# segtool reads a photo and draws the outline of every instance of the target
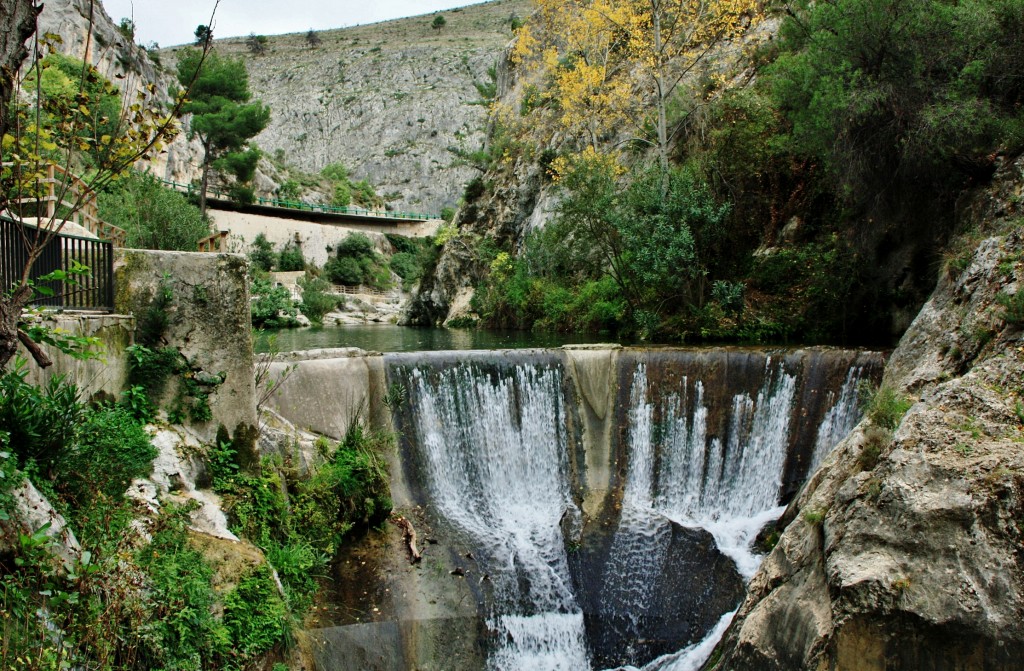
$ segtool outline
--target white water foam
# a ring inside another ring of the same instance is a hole
[[[589,669],[582,615],[573,594],[560,522],[564,514],[579,515],[570,496],[567,478],[566,418],[562,402],[560,369],[541,366],[519,365],[492,376],[468,363],[428,375],[417,369],[409,374],[419,416],[416,427],[430,498],[442,515],[486,550],[486,564],[495,594],[494,612],[489,621],[499,648],[490,656],[488,667],[495,670],[524,669],[551,671]]]
[[[630,666],[624,667],[616,671],[698,671],[708,659],[723,636],[734,618],[736,611],[731,611],[723,615],[715,626],[704,639],[677,652],[657,658],[639,669]]]
[[[742,393],[733,396],[726,443],[717,438],[708,441],[703,386],[699,380],[693,385],[694,401],[691,412],[687,402],[688,380],[684,377],[677,392],[650,389],[644,364],[639,365],[634,374],[629,417],[630,469],[627,479],[624,506],[663,516],[685,526],[703,528],[713,535],[720,551],[734,561],[740,574],[749,581],[761,559],[750,550],[757,533],[767,523],[783,513],[777,501],[788,447],[791,411],[796,391],[796,379],[769,358],[766,362],[764,382],[755,399]],[[663,461],[656,479],[654,473],[654,454],[660,445]],[[655,403],[661,419],[658,431],[654,425]],[[630,523],[625,512],[623,522]]]

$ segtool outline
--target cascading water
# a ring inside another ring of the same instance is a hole
[[[829,358],[816,352],[770,356],[759,353],[622,353],[618,366],[619,405],[608,421],[615,423],[617,476],[597,518],[582,521],[581,494],[590,484],[578,453],[591,437],[582,435],[576,409],[581,402],[566,377],[563,353],[528,352],[511,357],[478,352],[453,356],[397,355],[389,357],[389,378],[408,389],[408,405],[398,422],[424,503],[473,548],[484,576],[478,578],[484,606],[487,669],[579,670],[643,664],[646,671],[687,671],[698,668],[723,633],[749,579],[760,561],[750,548],[760,528],[781,513],[780,500],[788,472],[817,464],[857,421],[856,384],[878,368],[854,364],[857,355]],[[819,383],[841,376],[830,388],[807,390],[805,377]],[[809,394],[819,394],[821,402],[802,408]]]
[[[831,451],[833,447],[852,431],[860,419],[861,414],[858,402],[858,386],[866,374],[865,368],[861,366],[855,366],[850,369],[834,404],[826,413],[819,427],[812,458],[811,467],[812,472],[821,464]],[[830,390],[829,396],[836,396]]]
[[[417,410],[416,439],[421,451],[425,488],[441,516],[478,547],[494,592],[488,624],[497,643],[488,660],[491,669],[571,670],[588,668],[582,615],[573,594],[560,522],[567,515],[578,517],[579,512],[571,498],[567,477],[567,426],[562,389],[562,370],[556,366],[523,364],[485,368],[470,363],[427,373],[415,367],[408,371],[409,401]]]

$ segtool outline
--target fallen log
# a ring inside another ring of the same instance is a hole
[[[416,532],[412,524],[407,518],[399,516],[394,519],[395,523],[403,532],[403,538],[406,543],[410,558],[411,563],[417,563],[421,561],[422,556],[416,546],[417,538]]]

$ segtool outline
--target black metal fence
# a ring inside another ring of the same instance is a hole
[[[95,239],[61,234],[52,237],[43,249],[32,269],[30,277],[40,289],[32,302],[36,305],[76,310],[112,311],[114,292],[113,275],[113,243]],[[19,282],[29,255],[29,248],[39,246],[45,238],[44,231],[0,216],[0,287],[5,293]],[[39,281],[39,278],[61,269],[70,275],[68,281]],[[88,268],[87,274],[72,272],[77,266]]]

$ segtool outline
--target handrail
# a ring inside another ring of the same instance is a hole
[[[81,226],[101,239],[111,241],[115,247],[124,247],[127,241],[127,232],[118,227],[103,221],[99,217],[96,193],[81,178],[55,163],[45,163],[45,177],[35,179],[36,184],[44,187],[43,192],[36,196],[11,199],[10,204],[25,205],[35,204],[37,208],[36,217],[45,217],[48,221],[58,217]],[[13,167],[18,164],[11,162],[0,163],[3,168]],[[67,208],[67,216],[62,216],[60,208]],[[45,202],[45,211],[39,212],[38,207]]]
[[[198,243],[198,252],[211,252],[220,253],[228,251],[228,242],[229,231],[220,231],[201,239]]]
[[[383,296],[393,296],[396,290],[383,290],[366,287],[362,285],[342,285],[334,284],[333,286],[336,291],[346,295],[360,295]]]
[[[41,293],[33,299],[32,304],[69,310],[112,311],[114,305],[113,242],[60,233],[49,238],[39,250],[39,255],[31,269],[30,278],[38,286],[44,286],[51,290],[45,294]],[[0,291],[7,291],[18,284],[22,270],[28,262],[28,251],[22,243],[26,235],[34,235],[37,241],[42,234],[39,229],[7,217],[0,217]],[[89,267],[89,273],[76,277],[74,282],[57,280],[43,281],[42,277],[56,270],[68,271],[77,266]]]
[[[437,215],[409,212],[391,212],[384,210],[377,210],[348,206],[336,206],[273,198],[256,197],[256,203],[267,206],[305,211],[368,217],[417,221],[427,221],[441,218]],[[198,188],[190,184],[183,184],[168,180],[160,179],[159,181],[178,190],[184,191],[190,195],[194,192],[198,193]],[[229,195],[220,189],[207,187],[207,195],[212,195],[217,198],[225,198]]]

